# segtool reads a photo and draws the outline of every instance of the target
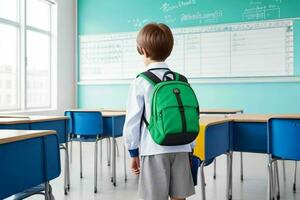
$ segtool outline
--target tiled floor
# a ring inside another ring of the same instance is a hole
[[[80,180],[79,173],[79,143],[73,143],[73,161],[71,164],[71,190],[69,194],[65,196],[63,192],[63,177],[62,175],[57,179],[51,182],[56,200],[109,200],[134,200],[138,199],[137,194],[137,188],[138,178],[128,170],[128,179],[127,183],[124,182],[123,161],[123,154],[122,141],[118,140],[120,151],[120,156],[117,160],[117,185],[115,188],[110,181],[110,172],[111,168],[107,166],[106,157],[106,141],[103,141],[103,153],[102,160],[99,164],[98,181],[98,193],[94,195],[93,187],[94,145],[91,143],[83,143],[83,174],[84,178]],[[234,154],[233,170],[234,174],[233,179],[233,200],[262,200],[267,199],[267,156],[258,154],[244,154],[244,169],[245,179],[243,183],[240,180],[239,152]],[[205,169],[207,187],[206,185],[207,200],[225,200],[226,178],[226,156],[220,156],[217,161],[217,179],[213,181],[213,164]],[[300,198],[300,185],[295,195],[292,190],[294,162],[286,162],[286,169],[287,179],[285,184],[282,177],[282,164],[279,162],[279,169],[281,182],[281,199],[295,200]],[[187,200],[201,200],[200,187],[196,185],[196,194]],[[29,198],[33,200],[44,199],[40,195]]]

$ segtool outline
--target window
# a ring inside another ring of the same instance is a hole
[[[55,73],[57,68],[56,63],[56,4],[50,0],[0,0],[0,111],[17,111],[37,109],[46,109],[55,108],[56,104],[55,100],[56,92],[55,88],[56,84]]]

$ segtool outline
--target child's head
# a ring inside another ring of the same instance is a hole
[[[165,61],[167,58],[171,53],[173,46],[174,40],[173,42],[173,37],[172,33],[170,29],[167,25],[160,23],[159,24],[155,23],[151,23],[146,25],[142,28],[138,34],[137,39],[137,49],[140,54],[144,56],[144,61],[146,65],[152,62],[154,62]]]

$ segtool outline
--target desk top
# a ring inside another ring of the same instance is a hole
[[[234,114],[241,113],[244,111],[241,109],[210,109],[200,108],[200,114]]]
[[[104,109],[101,108],[97,109],[73,109],[67,110],[65,111],[69,111],[73,112],[71,111],[82,112],[101,112],[103,117],[104,117],[121,116],[126,115],[126,111],[125,110],[113,109]]]
[[[30,123],[30,119],[28,118],[14,118],[10,117],[12,118],[0,118],[0,125],[6,125],[19,124]]]
[[[295,119],[300,119],[300,114],[239,114],[235,115],[232,115],[228,118],[231,119],[235,122],[261,122],[263,123],[268,121],[269,119],[274,118],[278,118]]]
[[[57,120],[65,120],[69,118],[66,116],[52,116],[36,115],[30,115],[29,118],[31,123],[36,122],[54,121]]]
[[[14,115],[6,114],[2,114],[1,113],[0,118],[29,118],[29,116],[27,115]]]
[[[203,125],[207,126],[219,124],[232,121],[232,119],[223,117],[212,117],[207,116],[203,117],[200,117],[200,125]]]
[[[48,135],[51,135],[56,133],[55,131],[45,130],[34,130],[36,131],[30,130],[0,130],[0,144],[2,144],[14,142],[32,138],[40,137]]]
[[[64,111],[71,111],[86,112],[126,112],[126,110],[120,109],[113,109],[97,108],[91,109],[93,108],[89,109],[69,109]]]
[[[51,121],[60,120],[64,120],[69,118],[66,116],[51,116],[33,115],[28,115],[27,117],[23,117],[24,115],[21,115],[22,117],[18,117],[17,115],[6,115],[9,117],[0,117],[0,125],[5,125],[18,124],[27,123],[42,122]],[[4,116],[3,114],[2,116]]]

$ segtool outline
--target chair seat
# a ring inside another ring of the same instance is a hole
[[[87,136],[89,137],[84,136],[84,137],[71,138],[70,141],[86,142],[95,142],[96,140],[96,138],[100,138],[101,137],[93,136]]]

